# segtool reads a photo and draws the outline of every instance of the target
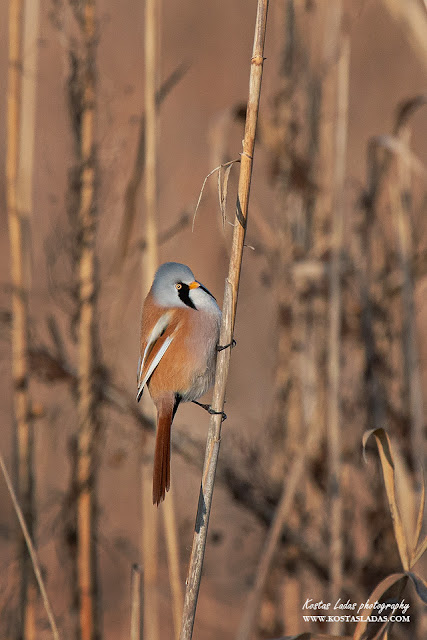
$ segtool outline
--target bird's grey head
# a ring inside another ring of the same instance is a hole
[[[160,305],[166,307],[177,307],[210,310],[214,310],[218,309],[215,299],[209,291],[196,280],[190,268],[183,264],[174,262],[168,262],[161,265],[156,272],[151,291],[156,302]]]

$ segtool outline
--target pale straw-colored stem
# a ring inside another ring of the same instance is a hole
[[[174,490],[172,485],[167,498],[163,504],[162,508],[164,519],[164,525],[168,558],[169,579],[172,597],[172,605],[175,638],[179,638],[183,604],[183,592],[179,566],[179,551],[177,530],[174,506]]]
[[[21,76],[22,99],[21,103],[19,160],[17,192],[17,205],[22,231],[22,276],[27,290],[28,298],[31,285],[32,250],[31,237],[31,222],[33,207],[33,180],[35,129],[38,49],[39,19],[39,13],[40,5],[39,0],[24,0],[22,59],[23,66]],[[22,462],[24,468],[20,470],[21,478],[26,478],[28,498],[23,498],[23,504],[27,504],[29,512],[25,514],[29,526],[31,535],[35,538],[34,469],[34,441],[32,425],[28,418],[23,439],[19,439],[20,445],[24,440],[24,447],[19,452],[19,458]],[[24,580],[23,586],[26,591],[24,595],[25,619],[24,640],[35,640],[36,634],[36,585],[29,571],[28,580]],[[27,315],[29,315],[29,299],[27,298]],[[28,398],[28,405],[31,406],[31,400]]]
[[[220,345],[226,345],[231,343],[233,336],[242,258],[247,221],[248,207],[257,121],[258,116],[264,57],[264,46],[268,5],[268,0],[258,0],[253,52],[251,63],[249,90],[243,148],[241,160],[237,202],[229,271],[225,286],[222,321],[220,335]],[[222,419],[221,415],[212,415],[210,421],[194,536],[187,581],[180,640],[190,640],[192,636],[202,571],[218,456],[219,452]],[[231,349],[227,348],[221,351],[218,356],[212,406],[215,411],[223,412]]]
[[[28,20],[24,21],[25,2],[21,0],[9,0],[9,55],[7,99],[6,168],[6,193],[8,216],[10,252],[10,268],[12,287],[12,328],[11,335],[14,418],[17,465],[17,492],[31,535],[33,531],[33,430],[31,420],[31,404],[29,393],[28,339],[29,315],[30,259],[29,204],[31,209],[32,171],[32,157],[34,129],[31,129],[34,104],[24,104],[24,98],[28,99],[28,82],[24,81],[22,70],[24,37],[28,35]],[[34,601],[30,575],[31,570],[24,538],[18,533],[18,551],[20,562],[19,634],[27,640],[34,638]],[[29,144],[29,149],[23,150],[23,144]]]
[[[415,290],[411,268],[411,260],[413,253],[410,204],[407,194],[411,192],[411,172],[406,157],[402,154],[397,154],[397,183],[396,194],[393,200],[393,212],[396,220],[396,224],[400,264],[403,276],[402,301],[403,331],[402,331],[405,374],[409,395],[409,403],[411,419],[411,439],[413,463],[415,467],[420,464],[425,469],[424,442],[424,402],[422,386],[416,325],[415,296]],[[400,136],[404,139],[405,133],[409,139],[409,129],[405,129]]]
[[[77,475],[79,490],[77,501],[77,553],[79,604],[79,624],[81,640],[94,640],[97,633],[96,573],[95,522],[96,478],[95,459],[96,435],[98,431],[98,424],[96,390],[94,378],[97,359],[96,328],[96,305],[97,293],[95,243],[96,230],[95,191],[95,126],[96,114],[95,91],[95,0],[85,0],[83,9],[84,13],[85,71],[83,78],[83,106],[81,128],[80,161],[82,166],[80,200],[78,213],[79,231],[81,235],[78,269],[79,284],[78,369],[78,417],[79,421]]]
[[[327,431],[329,470],[330,543],[330,600],[336,602],[341,594],[343,579],[342,503],[341,488],[341,442],[340,379],[342,298],[341,291],[341,270],[345,207],[344,198],[344,189],[347,147],[348,108],[349,68],[350,45],[347,35],[342,42],[342,47],[337,69],[337,114],[335,148],[334,191],[332,221],[332,243],[329,286],[330,303],[329,307],[328,366],[328,411]],[[330,628],[331,632],[340,633],[342,623],[334,621]]]
[[[132,566],[131,585],[131,615],[130,636],[130,640],[141,640],[141,568],[137,565]]]
[[[157,0],[145,0],[144,54],[145,62],[144,104],[145,110],[145,161],[144,210],[146,249],[141,258],[142,278],[142,300],[146,296],[150,288],[158,263],[157,216],[157,122],[156,103],[157,55],[156,36],[158,32],[156,24],[157,10]],[[142,518],[142,548],[144,596],[143,603],[143,637],[158,640],[159,636],[158,560],[158,541],[159,523],[158,510],[153,508],[152,497],[152,473],[151,456],[144,452],[142,458],[141,478]],[[147,398],[143,398],[143,405],[146,411],[154,417],[152,404],[147,405]]]

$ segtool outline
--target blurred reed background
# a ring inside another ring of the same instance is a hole
[[[0,114],[0,153],[6,170],[0,177],[1,236],[0,341],[1,451],[41,564],[44,581],[61,637],[82,640],[129,638],[170,638],[178,634],[183,582],[189,560],[208,420],[195,406],[180,407],[173,428],[172,493],[158,512],[147,503],[153,438],[152,410],[135,402],[141,301],[159,261],[186,262],[220,302],[229,258],[239,164],[223,169],[206,183],[192,232],[191,221],[205,175],[241,153],[256,2],[199,2],[83,0],[9,0],[0,5]],[[307,632],[317,637],[361,637],[362,627],[337,621],[327,624],[304,621],[302,607],[306,599],[363,603],[375,588],[410,603],[410,622],[386,630],[371,628],[368,637],[423,640],[427,633],[424,599],[426,586],[419,579],[383,580],[404,570],[426,577],[421,464],[425,469],[426,308],[427,263],[426,120],[427,10],[423,0],[283,0],[270,3],[262,94],[242,276],[221,449],[195,633],[196,638],[275,638]],[[51,638],[52,633],[6,484],[0,481],[0,637],[8,639]],[[362,457],[362,436],[369,429],[379,430],[366,443],[367,464]]]

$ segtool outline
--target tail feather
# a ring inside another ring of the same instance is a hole
[[[180,397],[164,400],[158,407],[158,417],[153,472],[153,504],[158,504],[164,500],[166,492],[170,487],[170,453],[171,427],[174,416],[180,400]]]

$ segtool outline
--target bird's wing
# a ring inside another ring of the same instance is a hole
[[[157,321],[150,333],[145,344],[144,352],[138,363],[138,381],[137,400],[139,401],[142,395],[144,387],[163,356],[172,342],[177,332],[178,326],[171,326],[172,314],[168,311],[161,316]]]

